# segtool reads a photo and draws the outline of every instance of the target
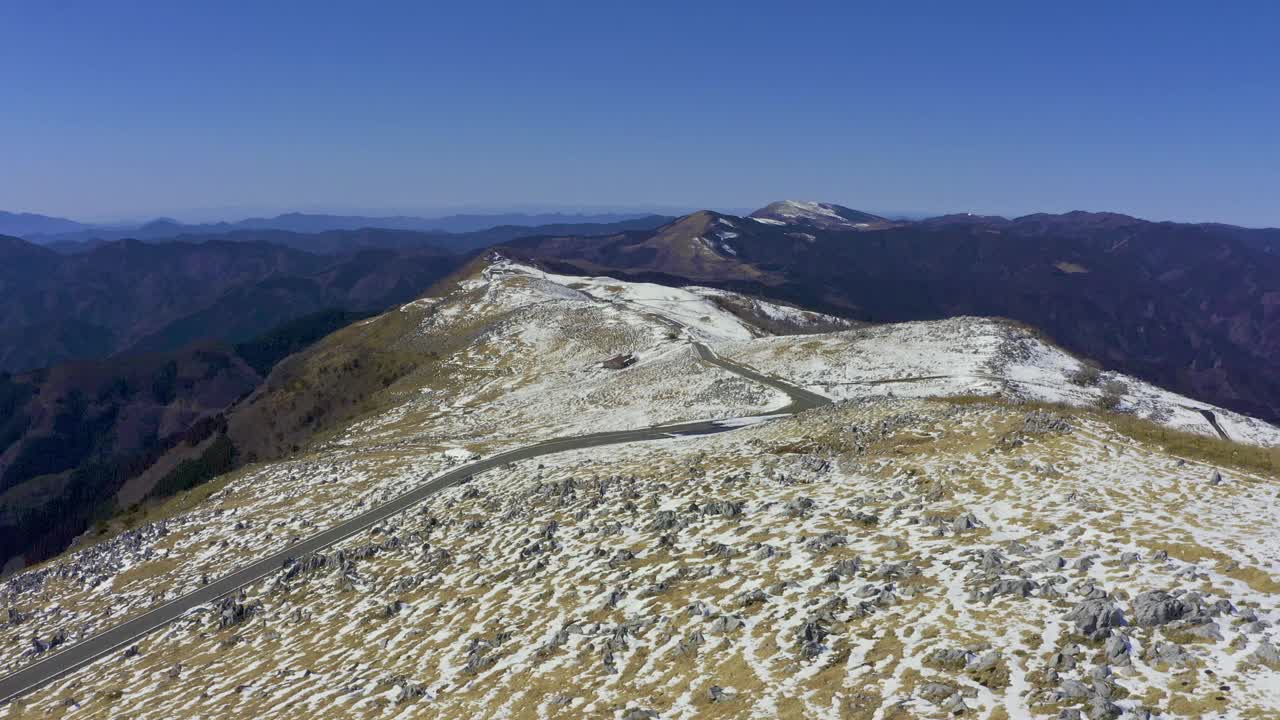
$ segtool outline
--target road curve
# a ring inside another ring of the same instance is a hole
[[[781,414],[793,414],[832,403],[829,398],[809,391],[776,378],[762,374],[754,370],[734,362],[726,360],[718,356],[706,345],[695,342],[694,347],[700,359],[721,368],[782,392],[788,396],[792,403],[777,412]]]
[[[437,477],[372,509],[252,563],[176,599],[82,641],[0,679],[0,704],[8,702],[131,644],[149,632],[217,600],[280,569],[290,559],[319,551],[407,509],[437,492],[463,482],[472,476],[509,463],[567,451],[616,444],[719,433],[735,429],[738,425],[711,420],[672,424],[634,430],[604,432],[550,440],[505,452],[462,466]],[[719,357],[707,346],[694,342],[693,346],[701,360],[784,393],[791,399],[790,405],[769,415],[792,414],[830,403],[829,399]]]

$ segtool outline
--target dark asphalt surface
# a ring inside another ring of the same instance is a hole
[[[222,577],[190,593],[70,646],[37,662],[0,679],[0,703],[5,703],[134,643],[147,633],[233,593],[242,587],[281,569],[287,560],[319,551],[407,509],[441,490],[460,484],[472,476],[508,463],[566,451],[609,445],[724,432],[737,428],[712,421],[696,421],[635,430],[606,432],[551,440],[481,459],[445,473],[381,505]],[[830,403],[829,399],[718,357],[705,344],[693,343],[701,360],[787,394],[792,400],[788,406],[772,414],[792,414]]]

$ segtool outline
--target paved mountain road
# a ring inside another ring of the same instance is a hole
[[[0,704],[9,701],[130,645],[149,632],[231,594],[237,590],[280,569],[290,559],[319,551],[407,509],[441,490],[460,484],[472,476],[505,464],[567,451],[609,445],[724,432],[734,429],[739,425],[712,420],[681,423],[634,430],[614,431],[550,440],[499,454],[470,463],[443,474],[375,508],[254,562],[176,599],[82,641],[74,643],[42,660],[0,679]],[[792,414],[830,403],[829,399],[721,358],[705,345],[694,342],[693,346],[701,360],[784,393],[792,400],[788,406],[770,415]]]
[[[773,377],[765,375],[737,363],[722,359],[703,343],[694,343],[695,349],[702,360],[733,373],[783,392],[791,399],[791,404],[777,412],[784,414],[792,414],[831,403],[830,399]]]

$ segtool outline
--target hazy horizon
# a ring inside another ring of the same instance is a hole
[[[107,6],[71,2],[13,5],[0,9],[0,86],[13,101],[0,116],[0,209],[99,222],[167,216],[191,222],[293,211],[433,215],[483,208],[750,208],[783,198],[817,199],[888,214],[966,212],[1011,216],[1078,209],[1120,212],[1151,219],[1280,226],[1274,188],[1280,185],[1280,99],[1273,89],[1278,63],[1269,36],[1280,11],[1270,3],[1146,8],[1008,3],[920,8],[815,3],[777,16],[739,7],[659,5],[621,9],[580,2],[548,8],[499,4],[423,8],[413,3],[188,7],[157,3]]]
[[[133,227],[160,220],[172,220],[189,225],[227,223],[259,218],[268,219],[292,213],[321,215],[371,217],[417,217],[427,219],[474,215],[562,215],[566,217],[601,215],[652,215],[680,216],[701,210],[710,210],[730,215],[745,215],[766,205],[769,201],[756,206],[720,207],[693,205],[673,207],[608,205],[602,206],[541,205],[514,205],[502,206],[482,205],[435,208],[386,208],[310,206],[274,208],[264,207],[200,208],[114,215],[102,217],[79,217],[0,207],[0,212],[29,213],[76,221],[89,226],[110,227]],[[1113,212],[1132,216],[1142,220],[1194,223],[1215,223],[1262,229],[1280,228],[1280,224],[1249,224],[1221,218],[1173,217],[1154,217],[1112,208],[1072,208],[1053,210],[1030,209],[1022,212],[994,212],[970,209],[947,209],[932,211],[871,208],[820,197],[781,197],[774,200],[803,200],[835,203],[892,219],[917,220],[951,214],[965,214],[1000,216],[1014,218],[1037,213],[1094,212]]]

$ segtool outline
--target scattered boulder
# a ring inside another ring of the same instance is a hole
[[[496,647],[497,643],[481,638],[473,638],[468,647],[468,658],[463,670],[464,674],[471,676],[481,673],[496,664],[498,658],[489,654],[490,650]]]
[[[970,677],[981,685],[990,689],[1000,689],[1008,687],[1010,680],[1010,674],[1009,667],[1003,661],[1001,653],[995,650],[991,650],[970,659],[965,671]]]
[[[1001,578],[988,590],[987,599],[999,595],[1006,595],[1025,598],[1030,596],[1039,587],[1035,581],[1025,578]]]
[[[734,501],[718,500],[704,505],[700,508],[703,515],[714,515],[728,518],[732,518],[740,516],[744,514],[744,504],[739,501]]]
[[[938,648],[925,657],[925,663],[938,668],[961,669],[967,665],[971,653],[965,649],[957,648]]]
[[[1112,628],[1123,627],[1126,623],[1122,610],[1110,599],[1102,598],[1090,598],[1080,602],[1066,615],[1066,619],[1074,622],[1078,633],[1092,639],[1101,639],[1107,636]]]
[[[1123,633],[1114,629],[1107,639],[1105,645],[1105,651],[1108,661],[1115,664],[1128,664],[1130,660],[1131,644],[1128,637]]]
[[[922,698],[934,704],[945,712],[956,714],[961,714],[966,708],[963,697],[953,686],[938,682],[927,682],[917,688],[916,693]]]
[[[888,562],[879,566],[872,575],[873,577],[890,580],[913,577],[920,574],[920,568],[909,562]]]
[[[1181,646],[1175,643],[1162,641],[1157,641],[1145,648],[1142,656],[1145,661],[1152,665],[1170,667],[1182,667],[1193,663],[1194,657]]]
[[[692,630],[678,643],[677,652],[682,655],[691,655],[696,654],[698,648],[706,643],[704,634],[699,630]]]
[[[427,696],[429,693],[429,688],[424,684],[414,683],[404,679],[401,679],[396,682],[396,694],[394,702],[397,704],[403,704],[417,700]]]
[[[1066,567],[1067,561],[1059,554],[1053,554],[1044,559],[1042,564],[1046,571],[1051,572],[1060,570]]]
[[[1274,669],[1280,670],[1280,652],[1274,644],[1264,639],[1252,654],[1253,659]]]
[[[242,597],[230,596],[225,598],[214,607],[219,620],[219,626],[223,629],[241,624],[259,612],[262,608],[261,600],[255,600],[249,603],[243,603]]]
[[[670,583],[664,581],[660,581],[643,588],[638,592],[637,597],[644,599],[658,596],[666,592],[670,589]]]
[[[741,628],[744,624],[743,620],[738,616],[726,614],[722,614],[714,618],[709,625],[709,629],[713,632],[722,633],[731,632]]]
[[[951,526],[952,531],[957,533],[973,529],[980,527],[980,523],[973,513],[965,513],[958,516],[952,521]]]
[[[785,509],[788,515],[794,517],[800,517],[804,515],[815,506],[815,502],[811,499],[806,497],[802,497],[790,501],[785,505]]]
[[[1215,641],[1223,639],[1218,623],[1211,620],[1206,620],[1202,622],[1191,623],[1182,628],[1183,631],[1193,636],[1207,640]]]
[[[1079,700],[1089,698],[1092,694],[1092,689],[1082,681],[1071,679],[1063,680],[1055,694],[1059,700]]]
[[[661,510],[655,512],[652,520],[649,526],[650,531],[662,532],[682,527],[675,510]]]
[[[1091,720],[1116,717],[1121,713],[1121,709],[1108,698],[1115,688],[1107,681],[1103,682],[1100,690],[1097,676],[1095,674],[1092,684],[1070,679],[1063,681],[1058,689],[1054,694],[1057,701],[1062,702],[1082,702],[1088,706],[1087,717]],[[1067,717],[1080,717],[1078,710],[1075,715],[1067,715]],[[1107,668],[1106,673],[1110,674]]]
[[[830,468],[830,461],[816,455],[808,454],[802,457],[799,464],[802,469],[818,474],[826,473]]]
[[[826,578],[826,582],[831,583],[837,583],[844,579],[856,577],[861,567],[861,562],[859,558],[848,558],[836,562],[828,571]]]
[[[1166,592],[1158,590],[1142,593],[1133,600],[1134,620],[1137,625],[1150,627],[1164,625],[1182,618],[1191,608],[1180,599],[1172,596]]]
[[[1036,410],[1027,414],[1024,419],[1023,431],[1027,433],[1071,433],[1072,427],[1066,419],[1059,415],[1043,410]]]
[[[981,569],[989,571],[998,571],[1003,569],[1006,564],[1006,560],[1002,553],[996,548],[988,548],[983,552],[978,564]]]
[[[635,559],[635,553],[628,549],[619,549],[611,556],[608,562],[609,569],[616,569],[625,563]]]
[[[805,548],[811,552],[818,554],[824,553],[837,546],[844,546],[848,544],[848,538],[844,535],[832,532],[826,532],[821,535],[810,538],[805,544]]]
[[[819,619],[810,619],[803,624],[800,630],[798,640],[800,647],[800,655],[807,660],[819,656],[826,648],[824,642],[829,633],[824,623]]]
[[[850,522],[866,526],[874,526],[879,524],[879,515],[861,510],[841,515]]]
[[[1073,644],[1068,644],[1059,651],[1053,654],[1050,659],[1049,664],[1051,669],[1058,672],[1069,671],[1075,668],[1077,664],[1076,656],[1079,651],[1078,647]]]

